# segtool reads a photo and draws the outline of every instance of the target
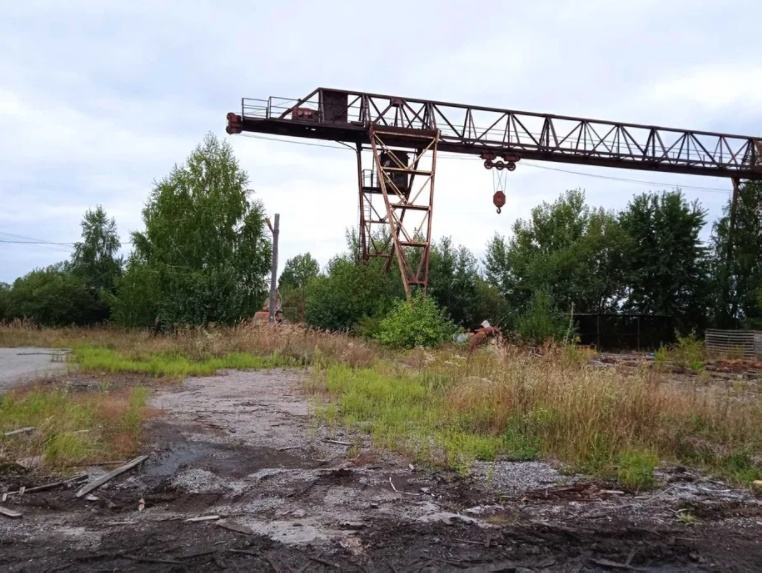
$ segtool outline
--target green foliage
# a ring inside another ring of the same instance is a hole
[[[382,316],[387,312],[395,300],[402,296],[399,274],[391,272],[385,273],[383,267],[384,261],[380,259],[372,259],[366,262],[356,262],[349,257],[336,257],[327,264],[326,273],[310,281],[307,289],[305,309],[306,322],[311,326],[332,331],[352,330],[363,318]]]
[[[473,308],[473,314],[478,322],[485,320],[496,326],[502,325],[506,322],[509,312],[509,305],[505,298],[501,295],[499,290],[479,275],[476,280],[476,291]]]
[[[618,480],[623,486],[637,490],[650,489],[654,483],[654,472],[659,461],[658,455],[654,452],[649,450],[625,449],[619,453],[617,461],[616,474]]]
[[[320,270],[319,263],[308,253],[304,254],[299,254],[292,258],[287,260],[285,264],[279,280],[279,288],[284,289],[304,289],[311,280],[319,275]]]
[[[554,302],[550,289],[546,287],[541,287],[534,293],[526,309],[515,318],[514,330],[521,340],[538,344],[542,343],[549,339],[560,341],[567,337],[569,326],[567,318],[560,312]]]
[[[585,203],[584,194],[580,191],[568,191],[552,204],[544,203],[533,209],[529,220],[517,220],[513,227],[513,235],[508,242],[497,234],[488,244],[485,258],[486,280],[517,307],[526,305],[536,290],[549,286],[557,303],[564,307],[575,306],[580,312],[595,312],[615,309],[624,291],[625,277],[622,271],[622,263],[628,240],[614,215],[601,209],[591,210]]]
[[[75,244],[74,252],[70,264],[70,269],[73,274],[82,278],[86,285],[97,293],[103,292],[114,293],[116,282],[122,273],[122,259],[117,255],[121,245],[117,232],[116,224],[114,218],[108,219],[105,211],[101,206],[97,206],[95,210],[87,210],[81,223],[82,231],[82,241]]]
[[[133,233],[134,251],[130,257],[124,278],[119,284],[119,295],[114,303],[114,315],[124,325],[139,326],[150,324],[157,315],[163,323],[175,324],[232,323],[257,312],[265,298],[272,247],[265,232],[264,210],[260,202],[249,200],[252,192],[248,187],[248,175],[240,168],[230,145],[209,133],[190,155],[185,165],[174,167],[169,175],[156,184],[143,211],[145,231]]]
[[[477,259],[465,246],[453,247],[451,237],[444,237],[431,247],[430,256],[429,283],[429,293],[440,306],[447,311],[455,323],[468,328],[475,323],[481,322],[484,318],[477,315],[478,301],[478,283],[479,279]]]
[[[762,282],[762,204],[762,181],[747,181],[740,186],[734,224],[734,231],[731,236],[731,212],[732,199],[724,206],[723,215],[713,226],[712,245],[714,260],[713,269],[716,321],[718,326],[726,328],[762,328],[762,290],[759,286]]]
[[[73,349],[73,359],[83,371],[131,373],[145,374],[156,377],[181,378],[192,376],[211,375],[222,369],[253,369],[296,366],[296,360],[281,355],[261,356],[245,353],[230,353],[217,357],[211,357],[200,360],[194,360],[182,354],[174,352],[135,354],[127,354],[103,347],[89,346],[78,346]]]
[[[15,281],[12,288],[4,293],[6,319],[25,319],[38,324],[51,326],[80,325],[90,324],[99,320],[107,313],[107,309],[98,296],[89,289],[83,279],[69,272],[64,262],[41,269],[35,270]]]
[[[706,359],[706,350],[704,342],[697,338],[695,331],[691,331],[688,335],[682,337],[679,333],[675,334],[677,339],[676,343],[668,347],[663,346],[658,349],[655,355],[655,363],[663,369],[669,362],[674,368],[684,371],[691,371],[695,373],[699,373],[703,370]]]
[[[10,318],[9,313],[9,308],[8,308],[11,285],[0,281],[0,322],[1,322]]]
[[[281,292],[283,310],[293,301],[298,308],[298,313],[288,313],[287,318],[292,321],[296,319],[304,321],[305,317],[306,291],[308,283],[319,275],[320,269],[318,262],[309,253],[297,255],[287,260],[279,280],[279,288]]]
[[[458,329],[431,297],[418,293],[414,298],[411,305],[405,300],[398,301],[386,317],[381,320],[376,337],[383,345],[399,348],[411,349],[420,346],[426,347],[438,345],[450,339]]]
[[[660,313],[674,316],[679,330],[686,333],[693,327],[703,328],[706,324],[710,293],[708,252],[699,239],[699,234],[704,224],[706,213],[697,202],[689,204],[680,191],[637,195],[620,215],[620,224],[631,240],[626,259],[628,294],[624,307],[627,311],[646,314]]]

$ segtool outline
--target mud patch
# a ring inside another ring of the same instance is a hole
[[[211,472],[221,478],[241,479],[262,469],[297,468],[317,467],[318,463],[290,453],[264,447],[236,446],[210,442],[194,441],[187,441],[172,445],[145,465],[145,475],[150,476],[170,476],[190,467]]]

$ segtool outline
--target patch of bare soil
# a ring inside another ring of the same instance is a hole
[[[757,571],[762,561],[762,504],[758,495],[713,482],[686,468],[665,468],[660,472],[661,489],[641,494],[617,491],[614,485],[560,473],[548,463],[478,463],[469,477],[411,465],[409,460],[372,449],[366,437],[328,434],[313,426],[300,388],[302,373],[285,371],[230,372],[220,376],[189,379],[179,388],[159,389],[150,402],[165,414],[151,423],[143,449],[148,461],[94,491],[89,501],[74,496],[78,483],[10,497],[0,505],[24,515],[16,519],[0,516],[0,571],[334,571],[666,571]],[[0,489],[15,490],[24,479],[28,488],[45,482],[43,477],[0,478]],[[112,468],[88,468],[91,480]]]

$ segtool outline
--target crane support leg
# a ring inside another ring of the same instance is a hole
[[[363,169],[362,145],[357,144],[357,158],[359,189],[359,253],[361,260],[366,261],[372,258],[385,258],[389,264],[392,260],[391,245],[391,236],[389,232],[389,224],[386,209],[381,192],[378,174],[375,169]]]
[[[431,237],[437,147],[439,140],[439,131],[405,130],[372,126],[370,130],[370,140],[378,188],[383,199],[384,216],[379,218],[379,212],[371,209],[370,214],[388,225],[388,235],[381,241],[383,254],[377,250],[379,246],[373,237],[368,237],[370,246],[366,256],[387,256],[387,270],[391,264],[392,258],[396,258],[407,299],[411,300],[415,289],[426,291],[428,284],[429,258]],[[401,138],[410,137],[414,153],[393,149],[388,139],[398,142]]]

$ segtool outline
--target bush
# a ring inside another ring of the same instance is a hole
[[[399,274],[383,272],[384,261],[377,259],[361,263],[338,257],[328,263],[325,274],[311,280],[306,288],[305,319],[308,325],[322,330],[341,331],[351,331],[363,319],[369,317],[384,316],[401,294]]]
[[[383,318],[378,326],[376,337],[382,344],[392,347],[409,349],[420,346],[434,346],[445,342],[459,329],[436,304],[433,299],[422,294],[418,293],[414,298],[411,306],[406,300],[398,301],[389,313]]]
[[[10,290],[5,290],[1,297],[5,300],[0,302],[5,308],[4,312],[6,320],[19,319],[26,319],[36,324],[50,326],[83,325],[103,321],[108,315],[108,307],[97,295],[90,290],[82,279],[69,272],[64,262],[41,269],[37,269],[16,280]]]
[[[542,343],[549,339],[560,341],[565,339],[569,333],[569,325],[567,319],[556,307],[549,289],[541,288],[534,292],[526,310],[519,315],[515,321],[514,329],[521,340],[536,343]]]
[[[695,373],[700,373],[704,368],[706,357],[705,343],[697,338],[693,330],[689,335],[685,336],[676,335],[677,339],[677,343],[668,347],[661,346],[655,354],[655,363],[662,369],[666,368],[666,365],[669,361],[675,369],[682,371],[691,371]]]

